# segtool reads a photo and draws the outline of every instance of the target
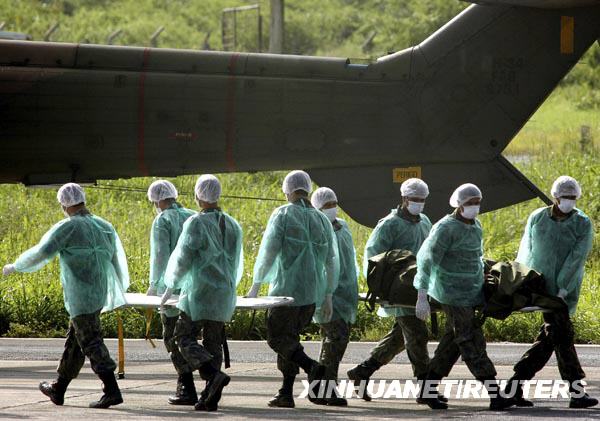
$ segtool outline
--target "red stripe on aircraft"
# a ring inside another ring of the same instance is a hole
[[[145,92],[145,84],[146,74],[150,53],[150,48],[145,48],[143,55],[143,61],[138,84],[138,125],[137,148],[138,169],[141,175],[146,176],[149,174],[145,163],[145,110],[144,106]]]
[[[226,120],[225,124],[226,138],[226,160],[228,171],[235,171],[235,167],[236,167],[233,153],[233,149],[235,138],[235,110],[236,88],[236,80],[235,69],[239,54],[233,54],[230,59],[228,68],[229,72],[229,76],[227,86],[226,109]]]

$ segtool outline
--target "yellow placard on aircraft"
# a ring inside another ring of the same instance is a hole
[[[560,48],[561,54],[574,54],[574,27],[575,23],[574,21],[574,17],[568,16],[561,16],[561,37]]]
[[[410,178],[421,178],[421,166],[414,166],[416,167],[394,168],[393,171],[393,183],[401,183],[405,181]]]

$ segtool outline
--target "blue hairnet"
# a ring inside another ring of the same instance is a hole
[[[429,193],[428,185],[422,180],[417,178],[410,178],[402,183],[400,190],[403,197],[414,197],[422,199],[426,199],[428,197]]]
[[[331,189],[327,187],[320,187],[312,194],[311,198],[311,202],[313,206],[317,209],[321,209],[324,205],[330,202],[337,202],[337,198],[335,192]]]
[[[579,183],[573,178],[569,176],[560,176],[553,183],[551,191],[551,195],[555,198],[566,196],[575,196],[578,200],[581,196],[581,189]]]
[[[453,193],[451,197],[449,202],[451,207],[457,208],[461,206],[465,203],[474,198],[482,198],[482,194],[480,189],[475,185],[470,183],[466,183],[458,187]]]
[[[287,174],[282,185],[282,189],[285,194],[291,194],[297,190],[303,190],[308,193],[312,193],[312,183],[310,177],[306,172],[300,170],[296,170]]]
[[[198,199],[209,203],[213,203],[217,202],[220,197],[221,193],[221,186],[219,181],[214,175],[208,174],[200,176],[196,183],[195,188],[195,194]]]
[[[57,193],[57,197],[58,201],[62,206],[66,207],[70,207],[81,203],[85,203],[85,194],[81,186],[75,183],[67,183],[60,188]]]
[[[151,202],[158,202],[170,198],[175,199],[178,197],[178,193],[176,187],[170,182],[166,180],[157,180],[152,183],[149,187],[147,192],[148,198]]]

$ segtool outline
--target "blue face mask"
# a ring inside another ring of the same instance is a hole
[[[407,209],[410,214],[416,216],[422,213],[424,209],[425,203],[423,202],[418,202],[408,201]]]
[[[335,221],[337,216],[337,207],[333,207],[333,208],[326,209],[322,209],[321,212],[323,212],[331,222]]]
[[[560,203],[558,203],[558,207],[562,213],[567,214],[571,212],[574,209],[576,204],[576,200],[567,199],[563,198],[560,198]]]
[[[461,212],[461,216],[462,214],[463,218],[471,220],[476,218],[478,216],[480,209],[480,205],[474,205],[470,206],[463,206],[463,210]]]

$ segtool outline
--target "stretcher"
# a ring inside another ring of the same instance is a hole
[[[386,308],[410,308],[414,309],[415,307],[414,305],[396,304],[389,304],[386,300],[376,299],[376,303]],[[551,312],[552,310],[547,309],[537,306],[532,306],[528,307],[524,307],[517,311],[523,313],[529,313],[538,311],[543,312]],[[366,296],[367,298],[367,293],[359,293],[359,300],[365,302],[367,301]],[[436,311],[435,309],[432,311]]]
[[[119,379],[123,379],[125,374],[125,363],[124,340],[123,322],[119,311],[126,308],[139,308],[145,310],[146,328],[145,338],[155,349],[156,345],[150,336],[151,324],[153,316],[153,312],[161,307],[161,296],[150,296],[140,293],[125,293],[126,304],[116,309],[116,313],[118,334],[118,375]],[[295,301],[292,297],[284,297],[264,296],[252,298],[237,296],[236,310],[265,310],[271,308],[290,305]],[[174,295],[165,303],[165,307],[172,307],[176,306],[179,300],[179,295]]]

